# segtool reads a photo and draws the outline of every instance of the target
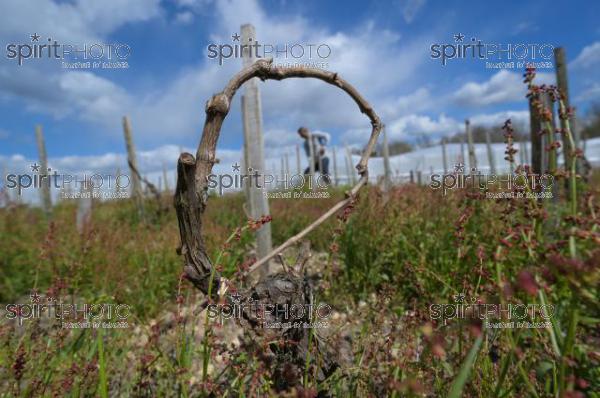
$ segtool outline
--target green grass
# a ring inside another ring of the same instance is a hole
[[[599,280],[597,215],[598,200],[587,201],[584,192],[579,192],[577,223],[566,217],[572,210],[566,202],[548,208],[545,217],[538,217],[531,203],[469,199],[462,191],[444,196],[423,186],[405,185],[385,195],[372,186],[361,192],[357,205],[346,221],[333,218],[309,235],[314,251],[329,253],[317,291],[320,298],[348,317],[331,326],[334,336],[343,336],[353,354],[352,362],[339,369],[326,380],[317,379],[313,366],[319,359],[314,350],[306,354],[306,366],[299,378],[306,390],[325,389],[335,396],[393,395],[398,396],[561,396],[578,391],[593,397],[600,388],[599,358],[587,353],[597,351],[599,312],[597,287]],[[203,298],[186,282],[179,284],[183,264],[176,251],[180,238],[174,211],[155,217],[152,202],[147,202],[147,222],[139,220],[130,201],[95,204],[91,229],[81,236],[74,230],[75,206],[71,202],[57,205],[50,224],[39,210],[24,207],[0,210],[0,303],[28,303],[32,287],[43,295],[58,288],[63,299],[79,302],[129,304],[131,312],[129,329],[63,329],[48,322],[27,321],[21,328],[5,318],[0,324],[0,389],[2,396],[108,396],[118,395],[186,396],[231,395],[248,396],[274,394],[273,366],[261,353],[261,341],[245,342],[246,349],[235,348],[218,336],[221,329],[212,323],[205,334],[203,314],[185,314],[181,323],[177,323],[178,295],[182,296],[181,308],[192,311]],[[557,306],[551,329],[485,330],[468,320],[451,319],[446,326],[429,318],[430,304],[451,303],[458,292],[491,303],[547,303]],[[344,195],[340,189],[330,200],[271,200],[273,242],[277,245],[296,233]],[[205,219],[205,239],[213,259],[217,258],[228,235],[246,223],[240,194],[210,199]],[[253,239],[247,232],[221,258],[225,276],[231,276],[248,257]],[[538,290],[533,295],[519,275],[533,275]],[[21,346],[25,349],[20,365],[15,362]],[[577,257],[572,259],[569,239],[575,244]],[[594,193],[595,182],[581,188]]]

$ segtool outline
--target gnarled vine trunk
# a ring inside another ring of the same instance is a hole
[[[216,147],[223,121],[228,113],[235,93],[249,79],[257,77],[263,80],[281,80],[294,77],[303,78],[316,78],[338,87],[347,93],[357,104],[361,112],[368,116],[372,125],[372,131],[359,163],[356,167],[361,177],[357,184],[347,193],[346,198],[338,203],[298,234],[287,241],[251,267],[251,271],[255,270],[289,246],[297,242],[317,226],[348,204],[361,187],[366,183],[368,176],[367,162],[376,142],[381,129],[381,121],[370,105],[355,88],[335,73],[313,68],[286,68],[274,67],[271,60],[260,60],[241,71],[232,78],[222,92],[213,96],[206,104],[206,118],[200,143],[195,157],[188,153],[181,154],[178,162],[177,171],[178,179],[174,198],[180,232],[181,244],[179,251],[184,257],[184,272],[194,286],[207,295],[210,290],[214,296],[219,291],[223,280],[217,271],[213,272],[213,265],[207,253],[202,234],[202,221],[208,198],[208,183],[207,176],[211,173],[216,157]],[[302,303],[307,304],[311,296],[310,289],[304,276],[288,272],[279,272],[262,279],[244,295],[265,303]],[[276,373],[297,374],[301,375],[308,343],[308,329],[288,329],[282,328],[279,332],[284,340],[292,342],[289,346],[272,348],[277,361]],[[327,375],[336,366],[331,360],[321,365],[320,373]],[[277,387],[282,388],[295,384],[288,380]],[[213,286],[209,289],[211,281],[211,271]],[[250,315],[244,314],[250,320]],[[322,347],[326,352],[328,347]],[[250,325],[257,325],[251,321]]]

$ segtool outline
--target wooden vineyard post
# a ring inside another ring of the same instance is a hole
[[[315,178],[314,180],[315,170],[315,161],[314,144],[312,135],[309,131],[308,133],[309,153],[309,176],[311,183],[308,185],[314,188]]]
[[[322,153],[317,153],[319,154],[316,154],[318,161],[318,167],[320,176],[324,175],[323,174],[323,158],[321,154]],[[320,180],[316,180],[316,184],[318,181]],[[321,177],[320,177],[318,178],[323,178]]]
[[[518,142],[519,146],[519,161],[521,165],[524,165],[525,163],[525,153],[524,155],[525,150],[525,146],[524,145],[522,137]]]
[[[262,128],[262,114],[261,101],[257,78],[252,78],[244,84],[244,99],[242,103],[243,124],[244,128],[244,152],[246,156],[245,168],[252,170],[252,174],[256,172],[260,174],[265,172],[264,147]],[[246,191],[249,215],[256,220],[270,215],[268,200],[259,187],[252,183]],[[271,227],[270,223],[266,223],[255,232],[257,247],[257,257],[261,258],[267,255],[272,249]],[[241,38],[243,44],[256,41],[256,32],[254,26],[250,24],[241,25]],[[252,51],[243,51],[242,56],[243,66],[247,67],[253,64],[256,59]],[[260,269],[261,277],[268,275],[271,271],[269,261]]]
[[[531,168],[533,173],[541,175],[544,168],[542,164],[542,153],[545,149],[542,146],[542,138],[540,133],[542,129],[542,123],[535,104],[536,99],[533,96],[529,98],[530,126],[531,156]]]
[[[139,175],[135,149],[133,141],[130,122],[128,116],[123,116],[123,127],[129,166],[132,186],[132,195],[137,208],[139,217],[143,217],[144,213],[143,208],[143,194]]]
[[[468,143],[469,169],[473,170],[477,168],[477,163],[473,140],[472,131],[469,119],[465,119],[465,124],[466,132]]]
[[[442,138],[441,143],[442,152],[442,156],[443,164],[444,174],[447,174],[448,172],[447,154],[446,145],[446,138]]]
[[[80,192],[80,198],[78,198],[78,203],[76,215],[76,227],[79,234],[83,234],[86,230],[91,221],[92,213],[92,206],[93,184],[91,180],[87,180],[81,187]]]
[[[348,171],[349,175],[348,177],[351,185],[355,185],[356,183],[355,174],[353,169],[352,154],[350,148],[347,146],[345,146],[348,165]]]
[[[285,189],[285,183],[283,183],[283,181],[285,178],[286,171],[285,166],[285,161],[283,155],[280,160],[281,161],[281,165],[280,174],[282,186],[281,188],[282,190]]]
[[[581,143],[582,139],[581,135],[581,131],[578,127],[577,118],[577,109],[573,105],[572,110],[572,119],[570,120],[570,124],[576,148],[579,148],[583,150],[583,156],[585,159],[585,145]],[[578,159],[577,166],[578,173],[581,166],[581,159]]]
[[[336,152],[336,148],[335,145],[332,149],[333,157],[333,169],[334,177],[333,182],[336,187],[338,184],[338,178],[337,161]]]
[[[121,189],[120,184],[122,183],[120,177],[121,174],[120,169],[121,168],[117,167],[115,177],[115,188],[114,186],[115,199],[120,199]]]
[[[289,178],[290,172],[289,161],[289,157],[287,151],[284,155],[285,163],[285,173],[287,176],[287,178]]]
[[[542,160],[541,173],[547,172],[556,173],[558,162],[557,150],[547,151],[546,148],[553,145],[556,140],[555,134],[556,130],[556,124],[554,108],[554,103],[548,93],[542,93],[539,98],[538,98],[546,109],[550,110],[551,114],[550,127],[550,131],[546,131],[546,133],[541,136]],[[558,201],[559,189],[556,179],[552,186],[552,199],[555,203]],[[542,124],[541,129],[546,128]],[[544,163],[545,160],[548,163]]]
[[[250,129],[249,124],[249,117],[246,113],[246,98],[243,94],[240,96],[241,102],[241,109],[243,128],[244,143],[243,146],[243,161],[242,174],[250,174],[249,164],[248,145],[245,144],[248,140],[248,133]],[[251,200],[250,183],[243,183],[243,187],[246,200],[246,202],[250,207]]]
[[[168,181],[167,169],[166,164],[163,163],[163,176],[164,186],[164,190],[167,194],[170,191]]]
[[[546,131],[546,134],[543,134],[543,138],[545,139],[541,141],[546,143],[542,147],[542,149],[546,154],[545,158],[547,159],[546,169],[553,173],[557,170],[558,166],[558,154],[557,150],[550,151],[546,151],[546,147],[553,145],[556,140],[556,125],[554,104],[550,97],[549,93],[541,93],[539,99],[544,107],[549,110],[552,116],[550,122],[550,131]],[[541,128],[543,129],[547,127],[542,124]]]
[[[147,184],[146,184],[143,189],[143,197],[146,197],[149,193],[149,189]],[[147,175],[145,174],[142,178],[147,181]]]
[[[300,147],[297,143],[296,146],[296,165],[297,173],[298,175],[302,175],[301,163],[300,154]]]
[[[491,141],[490,133],[486,128],[485,132],[486,140],[486,147],[489,166],[489,167],[491,174],[495,174],[496,173],[496,169],[494,156],[492,148]]]
[[[542,174],[547,173],[548,169],[548,154],[549,153],[544,150],[542,150],[541,157],[541,172]],[[542,134],[540,142],[541,148],[545,148],[547,145],[547,135],[543,135]],[[532,152],[531,148],[530,147],[529,151],[530,155]],[[530,167],[532,163],[530,161]]]
[[[39,171],[39,176],[45,176],[48,178],[42,183],[41,192],[41,198],[42,206],[46,215],[49,216],[52,211],[52,204],[50,188],[51,183],[50,180],[48,165],[46,148],[41,125],[37,125],[35,130],[40,164]]]
[[[565,50],[561,47],[556,47],[554,51],[556,74],[556,79],[558,90],[564,97],[564,103],[565,109],[569,109],[570,105],[569,92],[568,88],[567,67]],[[571,162],[570,160],[573,149],[571,146],[566,134],[561,134],[562,138],[562,143],[564,167],[565,170],[569,170]],[[560,117],[560,126],[563,132],[566,128],[566,120]],[[567,177],[565,180],[566,187],[569,183]]]
[[[350,185],[351,183],[351,163],[348,158],[347,154],[347,150],[346,153],[344,157],[344,161],[345,165],[346,173],[347,184]]]

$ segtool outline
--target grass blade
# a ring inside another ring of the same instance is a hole
[[[483,338],[483,334],[481,334],[476,340],[474,344],[470,350],[465,360],[462,365],[458,375],[454,381],[451,387],[448,397],[451,398],[459,398],[466,383],[469,377],[471,369],[474,363],[478,353],[480,349]]]

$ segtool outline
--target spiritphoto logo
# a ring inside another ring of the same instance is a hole
[[[223,65],[224,61],[228,59],[241,59],[242,57],[267,58],[273,58],[274,61],[273,66],[300,66],[326,69],[329,64],[323,61],[329,58],[332,51],[330,46],[324,43],[315,44],[294,42],[296,43],[273,44],[271,43],[260,43],[252,38],[248,38],[248,43],[242,43],[242,38],[238,33],[234,33],[231,37],[232,39],[231,44],[225,44],[211,43],[207,46],[208,58],[218,60],[219,65]],[[284,62],[280,63],[283,58]]]
[[[281,175],[277,175],[268,173],[263,173],[251,167],[247,168],[247,172],[243,173],[240,165],[236,163],[232,165],[233,173],[211,174],[206,177],[209,189],[216,190],[221,197],[227,190],[240,190],[247,186],[251,188],[262,190],[265,197],[270,198],[293,198],[297,199],[312,198],[327,198],[331,195],[326,190],[331,184],[331,179],[329,175],[325,174],[319,174],[315,176],[294,173],[296,174],[285,173]]]
[[[60,189],[62,199],[74,199],[86,197],[98,198],[115,197],[124,197],[128,196],[127,188],[130,184],[130,180],[129,176],[124,174],[114,175],[108,173],[104,174],[99,173],[79,175],[75,174],[61,173],[48,167],[46,171],[42,170],[40,165],[36,163],[30,165],[31,173],[21,173],[19,174],[11,173],[4,176],[3,185],[8,189],[15,190],[20,197],[24,190],[33,189]]]
[[[43,296],[39,294],[34,290],[30,295],[30,303],[10,303],[5,306],[5,318],[11,320],[15,320],[21,327],[26,321],[45,318],[53,319],[61,322],[61,327],[69,329],[96,328],[126,328],[130,326],[126,321],[130,315],[130,306],[126,304],[104,303],[64,303],[51,296]]]
[[[329,325],[327,321],[332,316],[332,309],[330,305],[326,303],[302,303],[296,303],[292,304],[286,303],[268,304],[260,302],[251,297],[243,297],[238,294],[231,294],[227,303],[212,303],[207,306],[207,315],[209,319],[217,321],[222,324],[227,320],[235,320],[244,324],[248,318],[262,325],[264,329],[295,328],[301,328],[305,329],[316,328],[324,328]]]
[[[484,303],[476,297],[467,298],[465,294],[461,293],[454,295],[454,303],[436,304],[431,304],[429,308],[430,319],[440,321],[443,326],[446,326],[449,320],[456,319],[463,319],[482,320],[485,328],[491,329],[512,328],[548,328],[552,325],[549,320],[554,316],[555,310],[555,306],[550,304],[520,303],[492,304],[488,303]]]
[[[61,67],[65,69],[125,69],[129,67],[127,60],[131,53],[131,49],[129,45],[121,43],[85,43],[81,45],[75,44],[63,44],[49,36],[44,40],[40,34],[32,33],[28,42],[16,43],[10,43],[6,45],[6,59],[15,60],[20,67],[27,61],[34,60],[57,60],[61,61]]]
[[[485,174],[475,168],[471,168],[468,174],[465,173],[465,166],[461,163],[456,163],[453,173],[443,174],[435,173],[430,175],[430,188],[435,189],[441,189],[445,196],[449,191],[457,189],[465,189],[486,191],[486,198],[543,198],[552,197],[551,191],[554,181],[554,176],[550,174],[539,174],[521,169],[517,172],[504,174]]]
[[[553,67],[552,59],[554,50],[554,45],[547,43],[504,43],[488,42],[472,37],[468,40],[465,35],[461,33],[453,34],[453,42],[445,43],[433,43],[430,47],[430,55],[431,59],[440,60],[442,65],[446,66],[450,60],[468,59],[473,60],[482,60],[486,61],[486,68],[491,69],[507,68],[512,69],[516,68],[523,69],[526,67],[534,67],[538,69],[551,68]]]

